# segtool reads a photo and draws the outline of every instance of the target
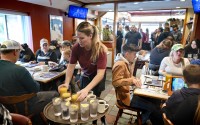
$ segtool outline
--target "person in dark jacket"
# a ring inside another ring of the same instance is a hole
[[[151,51],[150,58],[149,69],[154,71],[158,71],[160,66],[160,64],[163,58],[167,56],[169,56],[170,50],[173,44],[173,42],[169,39],[165,39]]]
[[[184,57],[189,58],[193,58],[194,54],[198,54],[198,51],[197,44],[196,40],[194,40],[184,48],[185,52],[185,53]]]
[[[158,44],[163,41],[163,40],[169,36],[172,36],[174,38],[171,32],[170,33],[170,29],[171,28],[167,27],[164,29],[164,33],[163,31],[158,38],[157,43]]]
[[[116,50],[116,54],[121,53],[121,50],[123,38],[122,26],[119,26],[117,33],[117,39]]]
[[[57,40],[52,40],[50,43],[50,44],[49,48],[55,52],[57,56],[58,59],[56,60],[60,60],[61,56],[60,47],[60,45],[59,45]]]
[[[183,71],[183,75],[186,85],[187,83],[188,88],[184,87],[181,89],[174,92],[173,93],[164,104],[162,110],[166,115],[168,119],[174,123],[174,116],[177,111],[177,110],[182,102],[189,97],[196,95],[200,95],[200,71],[200,66],[196,65],[189,64],[191,65],[187,65]]]
[[[24,62],[34,61],[35,60],[35,56],[31,49],[30,49],[26,43],[25,43],[20,46],[22,46],[24,50],[23,49],[20,53],[19,61]]]
[[[182,104],[180,104],[179,109],[178,107],[177,111],[174,116],[174,121],[173,121],[175,125],[200,125],[200,114],[199,116],[200,110],[200,95],[196,95],[189,97],[185,100],[184,100]]]

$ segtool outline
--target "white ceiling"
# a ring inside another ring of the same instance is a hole
[[[179,1],[181,0],[165,0],[159,1],[157,0],[153,1],[137,2],[131,2],[131,0],[130,1],[130,2],[123,3],[119,3],[118,10],[119,11],[127,11],[144,10],[153,10],[170,9],[176,9],[176,7],[185,8],[192,8],[191,0]],[[71,5],[78,5],[77,3],[69,1],[70,0],[18,0],[21,1],[41,5],[54,8],[60,9],[65,11],[68,10],[68,6]],[[107,4],[100,4],[100,6],[94,5],[87,5],[85,6],[91,10],[106,11],[113,11],[114,9],[114,5],[113,3],[109,3]],[[81,2],[88,4],[99,2],[114,1],[112,0],[78,0]],[[52,5],[50,5],[50,1],[52,1]],[[137,3],[139,4],[136,4]]]

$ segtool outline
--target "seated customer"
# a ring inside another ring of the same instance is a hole
[[[165,75],[166,73],[174,75],[181,76],[183,75],[182,71],[184,68],[186,66],[190,64],[189,60],[187,58],[183,58],[184,54],[184,48],[182,44],[174,44],[171,49],[171,51],[169,57],[165,57],[161,62],[161,64],[159,70],[159,74],[161,75]]]
[[[61,54],[62,52],[63,51],[64,51],[68,49],[71,50],[72,46],[72,44],[67,40],[66,40],[62,42],[60,48]]]
[[[64,65],[66,68],[69,62],[71,51],[72,50],[67,49],[69,50],[62,51],[61,60],[60,58],[59,64],[54,62],[50,61],[48,63],[50,67],[54,67],[58,65]]]
[[[34,61],[35,60],[35,56],[31,49],[30,49],[26,43],[25,43],[20,46],[22,46],[24,50],[23,49],[20,53],[19,61],[24,62]]]
[[[196,40],[193,40],[193,41],[186,46],[185,45],[184,51],[185,49],[185,53],[184,57],[189,58],[187,57],[192,58],[193,58],[193,54],[197,54],[198,52],[198,48],[196,42],[197,44]],[[190,55],[190,56],[189,57],[189,55]]]
[[[173,123],[174,119],[174,116],[181,103],[187,98],[196,95],[200,95],[200,71],[200,66],[196,65],[189,64],[191,65],[186,66],[183,71],[183,75],[186,85],[187,83],[188,88],[184,87],[180,90],[175,91],[168,99],[164,105],[163,109],[162,109],[165,114],[166,114],[167,118],[171,120]]]
[[[60,46],[61,45],[59,45],[57,40],[52,40],[51,42],[50,40],[50,44],[49,48],[55,52],[57,56],[58,60],[59,60],[61,56],[60,49],[59,50]]]
[[[19,96],[25,94],[36,93],[36,96],[29,100],[29,113],[33,113],[38,114],[43,111],[44,106],[51,101],[53,97],[58,96],[58,92],[51,91],[39,92],[40,88],[39,84],[35,81],[33,79],[27,69],[21,66],[19,66],[15,64],[19,57],[20,51],[22,48],[18,42],[12,40],[8,40],[3,42],[2,41],[2,45],[0,49],[2,60],[0,60],[0,87],[0,96]],[[24,108],[21,110],[23,111],[19,110],[20,114],[24,114],[23,110]]]
[[[169,56],[170,50],[173,44],[173,42],[172,41],[168,39],[165,39],[151,51],[150,58],[149,69],[155,71],[157,71],[158,72],[161,62],[165,56],[166,57]]]
[[[37,61],[40,65],[44,65],[46,64],[47,66],[49,60],[50,61],[57,62],[57,56],[55,52],[53,50],[49,49],[48,40],[44,38],[40,40],[40,45],[41,49],[37,50],[36,53],[36,61],[30,62],[32,63],[36,63]]]
[[[195,95],[190,97],[189,97],[181,103],[174,116],[173,123],[176,125],[191,125],[189,124],[196,125],[200,125],[200,95]]]
[[[138,87],[141,87],[141,81],[133,76],[132,74],[133,72],[133,61],[136,56],[136,54],[139,50],[138,48],[134,46],[130,46],[126,44],[122,47],[122,55],[121,53],[117,54],[115,61],[115,63],[112,70],[112,84],[114,87],[116,91],[117,99],[118,103],[125,106],[129,106],[143,109],[142,116],[142,123],[144,124],[150,117],[151,122],[155,125],[161,125],[163,124],[162,117],[160,110],[157,108],[153,102],[151,102],[149,101],[154,99],[149,99],[142,97],[134,95],[132,98],[130,94],[130,88],[128,88],[132,85],[134,85]]]

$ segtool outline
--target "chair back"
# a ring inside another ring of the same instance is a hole
[[[166,116],[164,112],[162,115],[163,117],[164,125],[173,125],[173,124]]]
[[[0,96],[0,103],[4,104],[9,110],[10,110],[9,107],[13,109],[15,111],[11,111],[11,112],[15,113],[19,113],[19,106],[18,108],[17,104],[22,103],[24,104],[24,115],[28,116],[29,114],[28,104],[28,100],[37,95],[35,94],[37,93],[29,93],[31,94],[26,94],[18,96]]]
[[[32,124],[31,120],[27,117],[19,114],[13,113],[11,113],[11,114],[13,125],[32,125]]]

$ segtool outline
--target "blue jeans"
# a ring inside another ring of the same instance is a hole
[[[142,112],[142,124],[146,123],[147,120],[150,119],[152,123],[153,122],[155,121],[157,123],[153,123],[153,125],[156,124],[162,125],[163,124],[161,110],[160,112],[159,105],[158,106],[154,103],[154,99],[147,98],[138,96],[137,95],[133,95],[133,96],[131,100],[130,106],[133,107],[134,107],[138,108],[143,109]]]

